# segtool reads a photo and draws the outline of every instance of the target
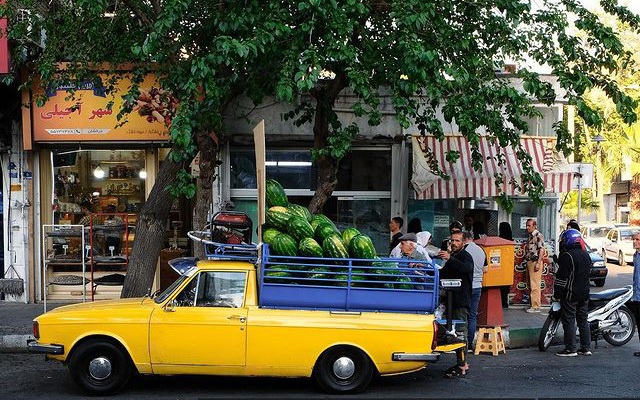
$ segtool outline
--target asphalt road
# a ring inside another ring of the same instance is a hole
[[[348,398],[532,398],[603,398],[638,397],[640,384],[636,378],[640,363],[640,358],[631,354],[640,348],[637,333],[631,342],[623,347],[613,347],[601,340],[591,357],[560,358],[554,355],[562,346],[551,347],[547,352],[540,352],[536,349],[514,349],[496,357],[489,355],[470,356],[471,373],[465,378],[450,380],[442,377],[443,372],[456,361],[453,354],[444,355],[441,361],[413,374],[381,378],[373,382],[366,392]],[[125,390],[110,399],[195,399],[218,398],[322,398],[328,396],[320,392],[309,379],[240,378],[190,376],[152,377],[134,378]],[[73,384],[66,368],[57,362],[45,362],[42,355],[18,354],[0,354],[0,399],[86,399],[85,395]],[[622,286],[631,283],[633,267],[608,263],[609,275],[604,288],[590,288],[595,291]]]
[[[412,374],[381,378],[373,382],[366,392],[349,398],[551,398],[604,398],[637,397],[640,386],[636,378],[640,363],[640,358],[631,354],[639,348],[636,336],[627,346],[612,347],[602,340],[592,357],[559,358],[553,354],[562,347],[552,347],[546,352],[540,352],[536,349],[517,349],[498,356],[484,355],[470,357],[471,372],[467,377],[450,380],[442,377],[444,370],[454,363],[455,356],[447,353],[440,362]],[[199,377],[195,376],[183,377],[136,377],[122,393],[110,398],[125,399],[195,399],[218,398],[320,398],[328,396],[318,391],[309,379],[298,379]],[[58,363],[44,361],[42,356],[25,354],[0,354],[0,399],[82,399],[86,398],[74,385],[65,367]]]

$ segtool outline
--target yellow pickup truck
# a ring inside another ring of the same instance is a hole
[[[182,274],[173,284],[160,293],[150,297],[86,303],[59,307],[37,317],[33,325],[35,340],[28,343],[29,351],[66,363],[75,382],[88,393],[101,395],[114,393],[124,388],[133,373],[161,375],[191,374],[237,376],[312,377],[322,390],[332,393],[352,393],[364,390],[375,375],[383,376],[415,371],[438,359],[441,351],[436,340],[439,323],[434,319],[433,310],[438,303],[438,270],[425,264],[419,279],[398,279],[417,265],[403,265],[400,259],[368,266],[358,265],[358,260],[345,259],[343,265],[332,260],[300,260],[296,257],[281,261],[269,256],[266,244],[263,251],[256,249],[251,257],[236,256],[233,252],[206,260],[183,258],[174,260],[171,265]],[[301,261],[316,268],[321,261],[326,267],[325,278],[332,275],[329,269],[340,269],[341,280],[311,278],[300,265]],[[380,269],[393,269],[381,278]],[[287,265],[292,273],[285,277]],[[365,276],[356,280],[357,273]]]

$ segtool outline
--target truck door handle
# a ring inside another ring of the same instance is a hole
[[[247,319],[243,316],[239,315],[231,315],[226,318],[230,320],[234,319],[238,319],[240,323],[244,323],[246,320]]]

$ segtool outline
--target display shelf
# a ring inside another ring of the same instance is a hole
[[[131,228],[129,225],[129,213],[116,213],[112,214],[102,213],[91,214],[89,230],[90,246],[95,250],[91,252],[89,261],[91,282],[91,301],[95,300],[98,286],[121,286],[124,279],[127,270],[131,237],[133,236]],[[102,273],[100,277],[96,277],[98,272],[122,276],[122,280],[105,278]]]
[[[80,295],[83,302],[86,301],[86,261],[84,256],[85,242],[85,226],[78,225],[44,224],[42,229],[43,263],[42,268],[43,298],[44,312],[47,312],[47,302],[49,295],[55,294],[56,299],[72,299]],[[55,290],[56,286],[68,287],[64,290]]]

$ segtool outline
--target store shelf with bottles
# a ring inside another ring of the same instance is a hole
[[[42,271],[44,312],[47,312],[47,300],[75,300],[80,299],[84,302],[87,298],[86,285],[89,282],[86,269],[87,249],[85,249],[85,227],[81,225],[71,225],[49,224],[42,227],[42,247],[43,260]]]

